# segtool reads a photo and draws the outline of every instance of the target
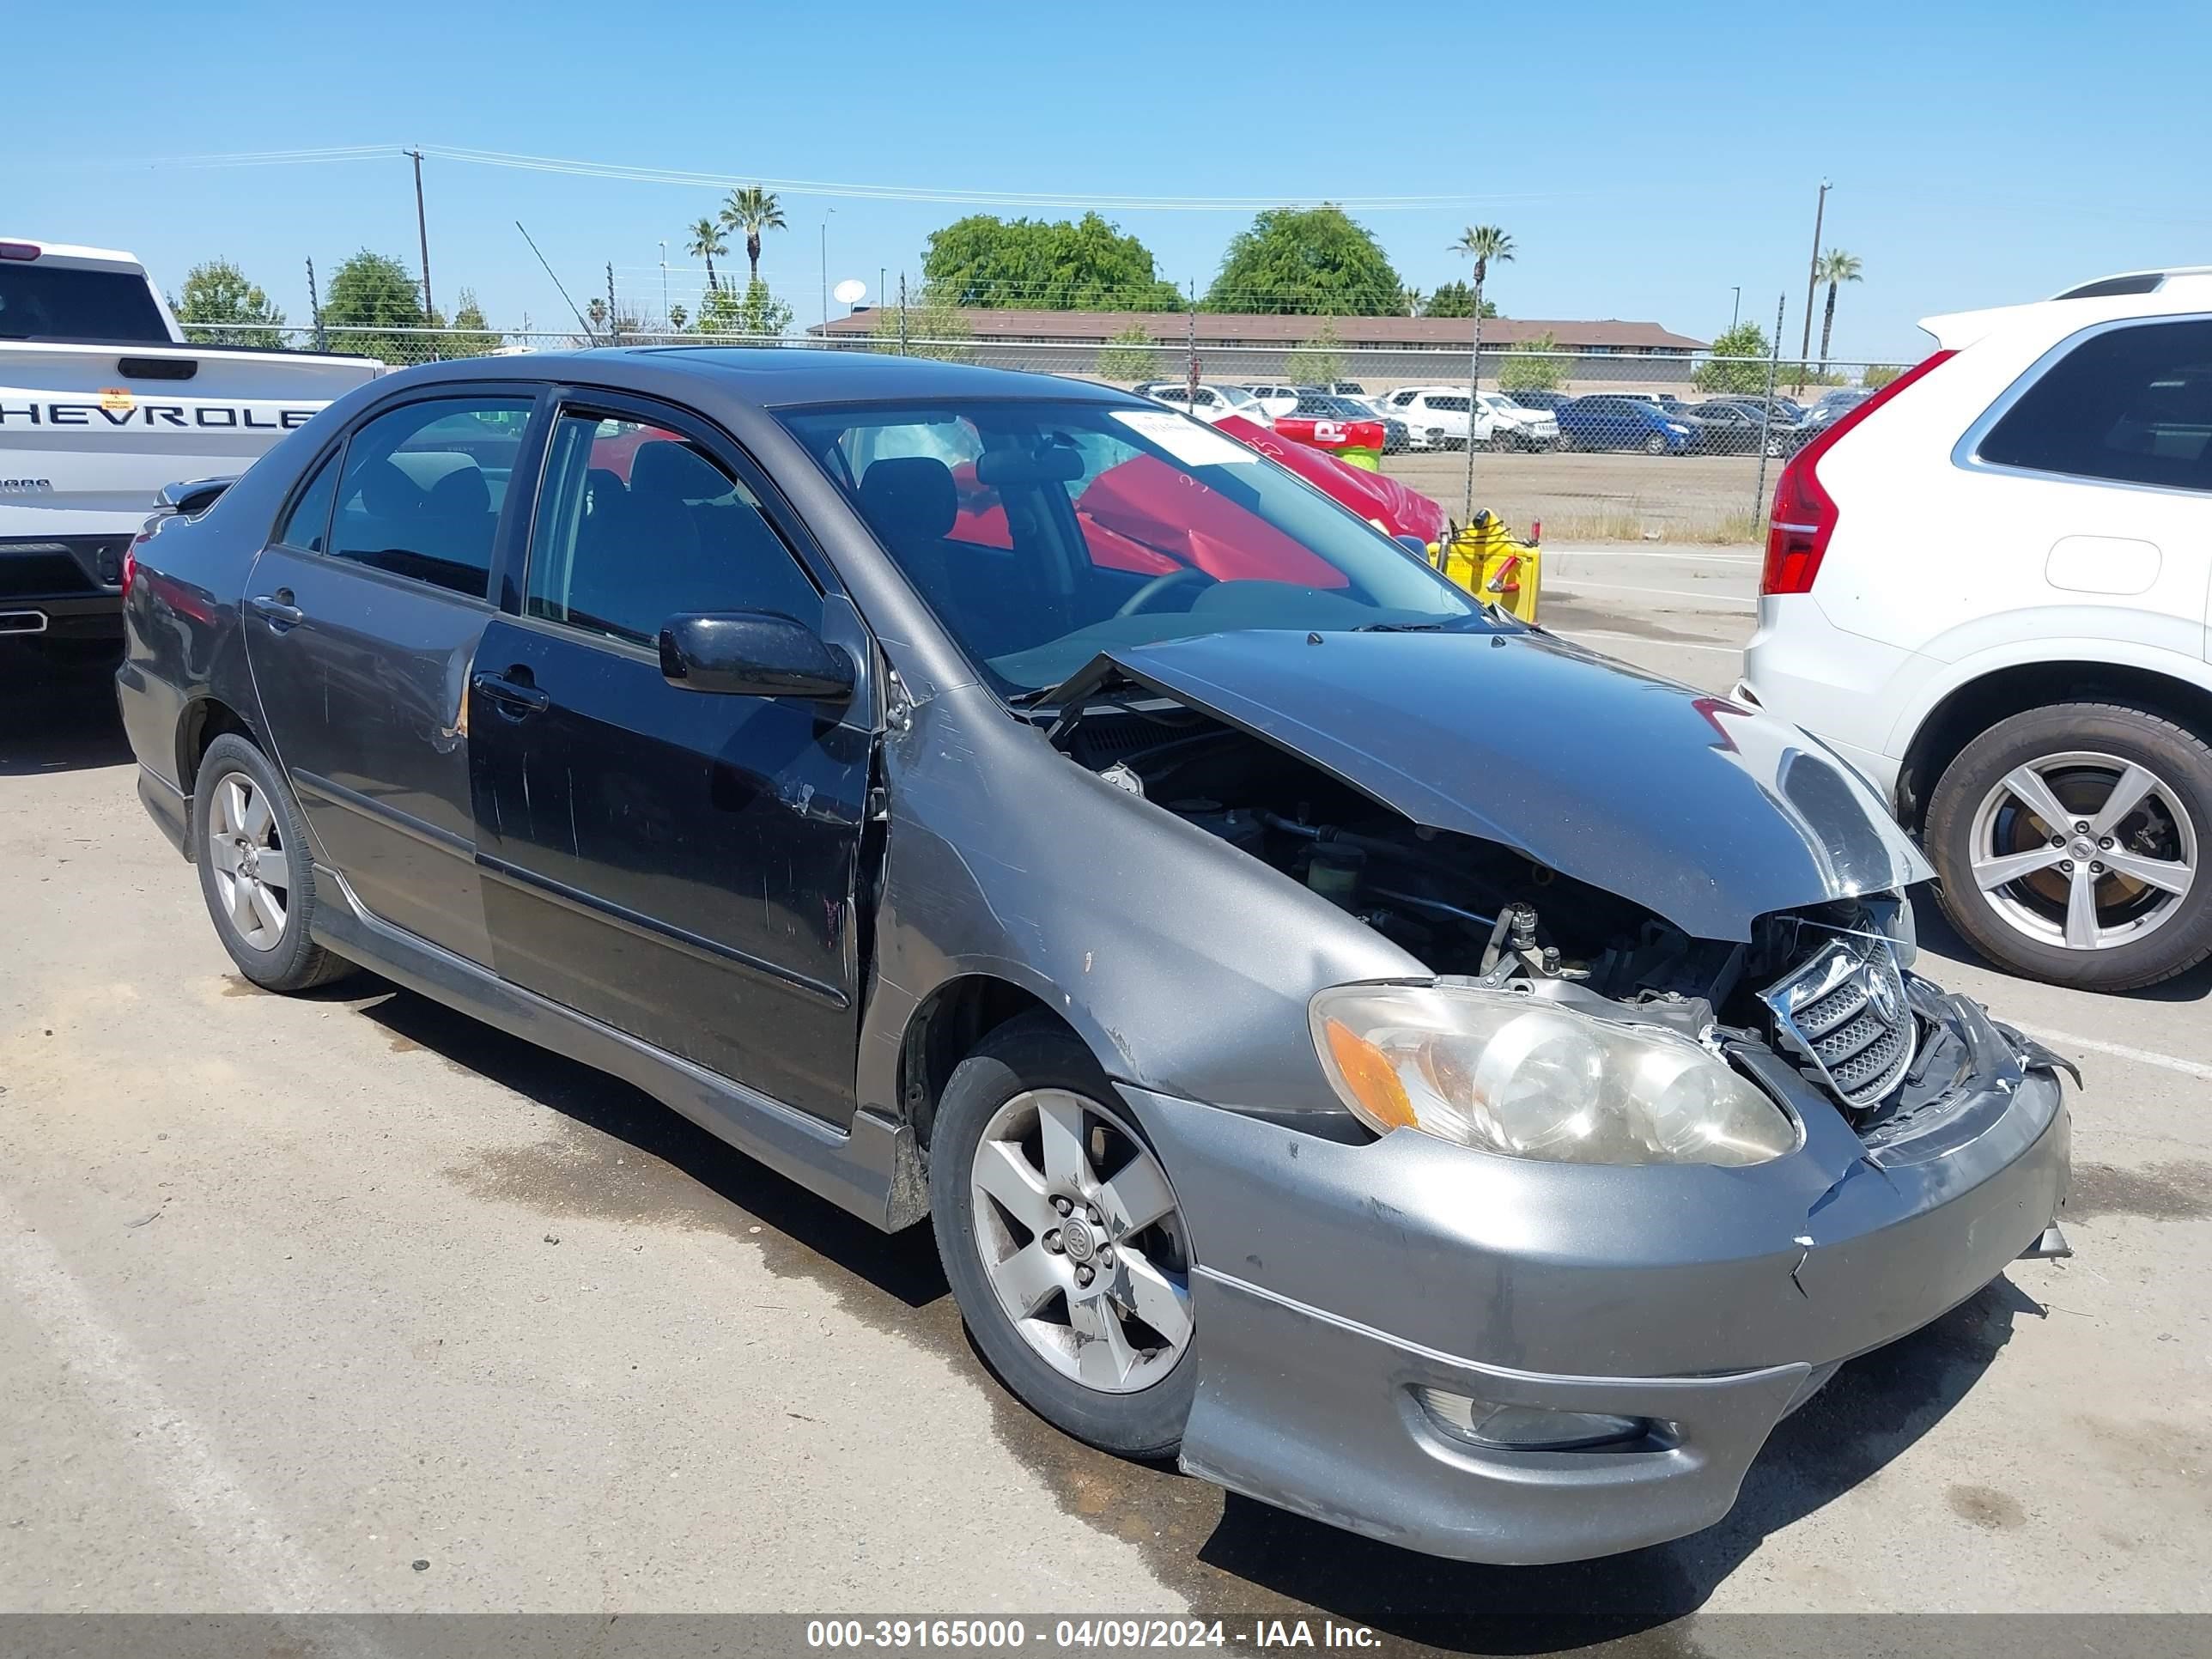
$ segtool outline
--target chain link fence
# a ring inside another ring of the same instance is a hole
[[[1176,315],[1158,316],[1144,338],[1020,339],[989,329],[990,313],[889,307],[867,313],[865,326],[763,335],[655,328],[622,319],[586,331],[188,325],[196,343],[369,356],[395,368],[431,362],[639,346],[721,346],[878,352],[954,361],[1113,384],[1212,419],[1232,414],[1383,423],[1383,471],[1437,500],[1455,520],[1486,507],[1520,531],[1540,523],[1546,540],[1751,544],[1763,538],[1766,497],[1776,465],[1899,370],[1890,363],[1715,356],[1703,350],[1559,350],[1484,344],[1475,364],[1469,343],[1461,347],[1382,348],[1343,343],[1322,318],[1303,339],[1254,344],[1175,340]]]

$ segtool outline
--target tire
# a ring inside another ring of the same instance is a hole
[[[252,743],[234,732],[217,736],[203,757],[196,781],[191,823],[201,889],[218,937],[244,976],[266,990],[287,993],[312,989],[354,972],[354,965],[314,943],[311,936],[317,901],[309,839],[299,806],[273,766]],[[282,881],[267,878],[271,854],[277,855]]]
[[[2203,878],[2205,858],[2212,855],[2212,749],[2194,732],[2149,708],[2076,702],[2028,711],[2000,722],[1970,742],[1948,767],[1931,792],[1923,840],[1940,877],[1940,902],[1953,925],[1988,961],[2026,977],[2111,993],[2143,988],[2181,974],[2212,955],[2212,882]],[[2100,816],[2112,793],[2133,792],[2147,774],[2142,793],[2108,825]],[[2033,805],[2039,787],[2048,806],[2062,807],[2058,846],[2043,834],[2049,814]],[[2107,838],[2130,874],[2097,857]]]
[[[1646,454],[1655,456],[1664,454],[1668,447],[1665,435],[1654,432],[1644,441],[1642,447]]]
[[[1128,1458],[1164,1459],[1177,1450],[1195,1393],[1197,1369],[1188,1316],[1188,1237],[1156,1157],[1091,1053],[1058,1021],[1040,1013],[1015,1019],[991,1031],[955,1071],[934,1113],[928,1153],[933,1224],[944,1269],[975,1344],[1006,1388],[1039,1416],[1085,1443]],[[1050,1248],[1058,1234],[1042,1194],[1057,1185],[1039,1148],[1047,1113],[1065,1125],[1074,1102],[1106,1115],[1114,1127],[1084,1113],[1085,1161],[1111,1170],[1102,1183],[1107,1225],[1079,1234],[1097,1285],[1142,1295],[1162,1325],[1150,1328],[1098,1298],[1086,1304],[1115,1321],[1127,1353],[1173,1325],[1169,1292],[1180,1291],[1182,1324],[1112,1389],[1079,1379],[1079,1370],[1104,1381],[1115,1369],[1112,1343],[1078,1337],[1075,1228],[1088,1218],[1073,1214],[1069,1242]],[[1171,1220],[1126,1231],[1116,1227],[1110,1205],[1144,1192],[1165,1199]],[[1035,1225],[976,1187],[979,1170],[989,1170],[996,1189],[1015,1188],[1018,1209],[1044,1224]],[[1026,1302],[1023,1284],[1054,1285],[1019,1325],[1001,1293]],[[1007,1133],[1034,1103],[1037,1137]],[[1109,1272],[1097,1252],[1101,1240],[1115,1260]],[[1130,1292],[1141,1269],[1149,1293]],[[1036,1274],[1012,1271],[1026,1261]]]

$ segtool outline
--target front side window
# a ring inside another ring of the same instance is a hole
[[[2079,477],[2201,491],[2212,490],[2212,320],[2186,320],[2129,325],[2095,335],[2072,349],[2021,395],[1982,441],[1978,453],[1984,462]]]
[[[814,624],[821,616],[818,593],[747,490],[700,447],[677,432],[593,414],[563,413],[553,434],[532,533],[525,588],[525,613],[615,640],[650,647],[669,618],[680,613],[762,610]]]
[[[353,433],[345,452],[327,551],[331,555],[479,599],[487,597],[501,509],[532,404],[529,398],[467,396],[415,401],[379,414]]]
[[[1201,634],[1255,629],[1342,631],[1366,628],[1488,628],[1488,613],[1405,549],[1244,444],[1170,410],[1079,402],[961,399],[919,407],[860,406],[787,410],[781,418],[853,503],[871,532],[969,656],[1004,695],[1018,696],[1056,685],[1103,650]]]

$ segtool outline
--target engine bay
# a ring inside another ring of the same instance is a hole
[[[1906,1109],[1917,1112],[1960,1082],[1966,1047],[1946,1020],[1948,997],[1901,973],[1893,941],[1909,935],[1909,904],[1896,894],[1838,901],[1759,918],[1748,941],[1698,939],[1640,905],[1492,842],[1418,824],[1278,745],[1179,703],[1147,693],[1139,700],[1092,703],[1053,726],[1053,739],[1071,759],[1298,882],[1418,957],[1440,976],[1532,985],[1581,1000],[1599,999],[1722,1042],[1752,1043],[1781,1055],[1838,1103],[1863,1132]],[[1894,1006],[1866,964],[1894,983]]]

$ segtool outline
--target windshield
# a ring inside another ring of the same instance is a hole
[[[1174,411],[1094,403],[953,399],[926,406],[818,407],[781,411],[781,420],[817,460],[957,642],[1004,696],[1054,687],[1105,649],[1208,634],[1263,629],[1324,632],[1383,628],[1492,628],[1491,615],[1419,557],[1249,447]]]

